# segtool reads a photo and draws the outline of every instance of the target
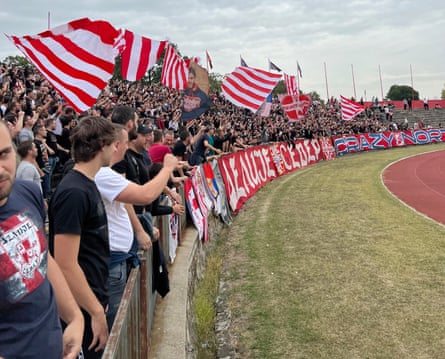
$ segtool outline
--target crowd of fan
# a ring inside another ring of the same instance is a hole
[[[249,146],[280,141],[293,141],[301,138],[310,139],[322,136],[328,137],[345,134],[387,131],[398,127],[385,119],[382,109],[377,107],[369,108],[353,121],[342,121],[339,102],[333,98],[325,105],[317,101],[313,102],[302,121],[289,122],[276,97],[273,101],[270,114],[267,118],[238,107],[225,100],[220,93],[210,93],[212,108],[197,119],[183,123],[179,111],[182,105],[182,95],[180,91],[170,89],[157,84],[149,85],[112,80],[99,97],[94,107],[82,114],[77,114],[52,87],[46,79],[32,67],[9,66],[0,64],[0,116],[6,120],[16,140],[16,144],[27,141],[36,142],[38,152],[36,161],[43,174],[43,190],[46,196],[50,190],[51,174],[69,159],[70,145],[69,134],[81,116],[89,114],[102,116],[108,118],[115,107],[121,105],[130,105],[135,109],[140,121],[153,128],[168,131],[168,136],[179,140],[181,128],[186,127],[191,135],[196,135],[204,124],[211,129],[209,134],[216,148],[225,153],[244,149]]]

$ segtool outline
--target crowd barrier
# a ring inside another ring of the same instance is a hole
[[[191,179],[187,180],[180,194],[187,205],[191,221],[198,231],[198,240],[204,243],[209,239],[208,230],[210,213],[222,223],[231,224],[231,213],[235,213],[241,209],[243,204],[263,186],[275,178],[324,160],[331,160],[348,153],[412,145],[419,145],[445,141],[445,129],[426,129],[370,134],[359,134],[273,144],[255,147],[221,157],[218,161],[200,166],[196,169]],[[131,271],[122,301],[103,356],[106,359],[146,359],[148,355],[155,308],[158,294],[152,291],[152,250],[140,252],[141,266]],[[155,223],[160,229],[163,254],[172,262],[177,243],[172,246],[172,241],[180,241],[181,233],[188,222],[185,214],[180,220],[178,233],[171,233],[171,216],[155,217]],[[187,303],[188,309],[191,303]]]

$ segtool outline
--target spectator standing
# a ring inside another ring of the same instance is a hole
[[[72,136],[72,153],[75,165],[62,179],[52,197],[49,206],[49,237],[50,249],[63,272],[78,304],[83,310],[85,322],[85,329],[82,346],[85,358],[100,358],[108,337],[108,329],[105,312],[108,304],[108,296],[106,284],[108,280],[108,267],[110,259],[107,219],[104,205],[94,181],[94,177],[101,167],[109,165],[114,146],[115,129],[109,120],[99,117],[86,117],[80,121],[73,131]]]
[[[15,179],[16,163],[16,156],[9,131],[4,122],[0,121],[0,177],[2,181],[0,188],[0,239],[3,244],[0,259],[1,272],[0,281],[0,357],[9,358],[61,358],[64,354],[66,358],[75,359],[80,350],[83,327],[83,319],[80,311],[58,266],[48,253],[44,228],[45,210],[42,196],[37,186],[31,183]],[[62,337],[59,315],[68,324]],[[16,228],[26,229],[26,234],[18,236],[13,233]],[[20,248],[30,248],[25,254]]]
[[[41,192],[42,192],[41,178],[44,174],[38,165],[36,160],[38,153],[36,145],[33,141],[23,141],[17,148],[17,152],[20,156],[21,160],[17,168],[16,175],[17,179],[25,180],[33,182],[39,187]]]
[[[151,239],[142,226],[134,210],[133,205],[147,205],[154,201],[164,189],[170,174],[176,165],[177,161],[173,156],[166,156],[164,163],[166,169],[152,180],[140,185],[129,181],[109,167],[102,167],[96,175],[95,180],[104,202],[107,214],[110,244],[111,258],[109,266],[109,308],[107,312],[108,326],[111,327],[124,291],[128,272],[128,262],[135,263],[131,258],[138,254],[131,251],[133,241],[135,236],[140,247],[145,250],[149,249],[151,245]],[[111,159],[111,165],[118,163],[123,159],[128,145],[128,132],[119,125],[115,145],[116,149]]]
[[[43,172],[42,181],[42,185],[43,195],[45,199],[49,199],[51,192],[51,183],[52,169],[49,160],[49,151],[53,151],[46,145],[46,139],[47,133],[46,129],[43,125],[37,124],[34,128],[34,142],[37,148],[37,155],[36,160],[39,167]]]

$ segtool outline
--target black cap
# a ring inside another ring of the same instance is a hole
[[[145,135],[145,134],[149,134],[153,132],[153,130],[152,128],[148,126],[143,124],[139,124],[137,129],[137,133]]]

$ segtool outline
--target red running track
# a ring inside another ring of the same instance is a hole
[[[383,174],[383,181],[385,185],[393,194],[412,208],[434,220],[445,225],[445,150],[413,156],[399,161],[386,168]]]

